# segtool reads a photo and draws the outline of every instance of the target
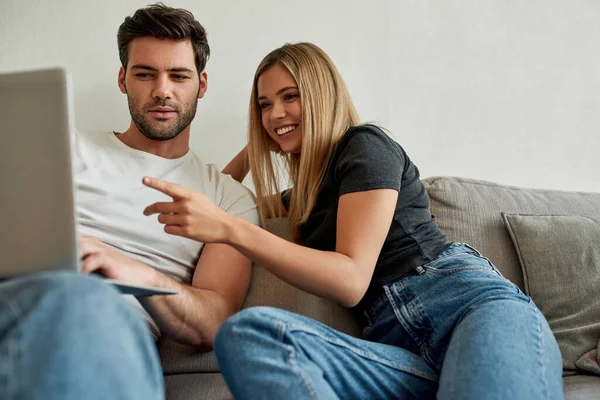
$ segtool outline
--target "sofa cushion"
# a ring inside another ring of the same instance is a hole
[[[502,214],[516,250],[523,274],[524,291],[530,296],[547,319],[560,347],[565,371],[577,371],[576,362],[588,352],[597,348],[600,337],[600,297],[598,293],[600,286],[600,219],[576,216]]]
[[[161,361],[164,374],[181,374],[197,372],[220,372],[214,352],[204,352],[193,346],[182,344],[163,336],[157,343],[157,348]]]
[[[523,288],[523,281],[517,255],[501,216],[502,212],[512,213],[535,214],[577,215],[594,217],[600,215],[600,193],[589,193],[521,188],[477,180],[451,177],[431,177],[423,180],[430,197],[432,213],[436,218],[439,227],[453,241],[468,243],[478,249],[495,264],[506,277]]]
[[[579,375],[577,376],[564,377],[564,388],[565,400],[589,400],[598,398],[598,394],[600,393],[600,377]]]
[[[171,400],[184,400],[199,399],[222,400],[232,400],[233,398],[221,374],[219,373],[194,373],[188,374],[169,375],[165,376],[165,389],[166,399]]]

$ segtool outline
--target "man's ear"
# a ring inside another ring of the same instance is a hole
[[[204,70],[199,76],[200,80],[198,96],[198,100],[202,98],[206,92],[208,87],[207,78],[207,74]]]
[[[127,90],[125,82],[125,69],[122,67],[121,66],[118,75],[118,85],[120,90],[123,94],[127,94]]]

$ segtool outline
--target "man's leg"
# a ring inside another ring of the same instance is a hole
[[[160,399],[164,398],[163,378],[155,345],[144,322],[121,298],[117,291],[97,278],[70,272],[53,272],[14,278],[0,283],[0,383],[0,397],[4,399]]]
[[[256,307],[244,310],[228,319],[217,333],[215,344],[215,352],[223,375],[236,400],[247,399],[390,399],[394,398],[411,399],[422,399],[435,398],[438,375],[417,355],[397,347],[367,341],[349,336],[311,319],[282,310],[265,307]]]

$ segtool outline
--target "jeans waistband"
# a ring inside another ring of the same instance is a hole
[[[465,253],[472,254],[477,256],[482,257],[481,253],[476,249],[466,243],[454,242],[449,245],[433,260],[430,261],[432,262],[440,258],[446,257],[454,254]],[[387,301],[387,298],[382,286],[380,293],[362,310],[365,310],[360,314],[364,314],[364,311],[374,310],[382,303]],[[418,266],[413,269],[400,277],[395,281],[388,283],[390,285],[397,281],[402,279],[407,276],[411,274],[415,274],[423,266]]]
[[[476,249],[469,245],[465,243],[456,242],[449,245],[445,250],[440,253],[436,259],[447,256],[457,253],[468,253],[476,255],[482,257],[481,253]]]

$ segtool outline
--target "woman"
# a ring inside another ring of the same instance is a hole
[[[174,197],[174,203],[149,205],[145,214],[157,213],[167,232],[201,241],[227,243],[289,283],[308,292],[353,308],[363,321],[365,340],[349,337],[313,320],[281,310],[265,307],[245,309],[227,320],[216,335],[215,350],[224,378],[236,399],[282,398],[351,399],[427,398],[458,399],[562,399],[561,355],[546,321],[528,297],[502,276],[488,260],[466,244],[448,242],[428,211],[428,198],[417,169],[400,146],[376,126],[360,124],[343,81],[329,57],[314,44],[298,43],[277,48],[263,59],[255,75],[250,106],[248,155],[262,221],[272,216],[287,215],[298,244],[290,243],[219,209],[200,194],[147,177],[144,183]],[[272,150],[283,155],[293,188],[279,195]],[[248,170],[244,150],[223,170],[241,181]]]

